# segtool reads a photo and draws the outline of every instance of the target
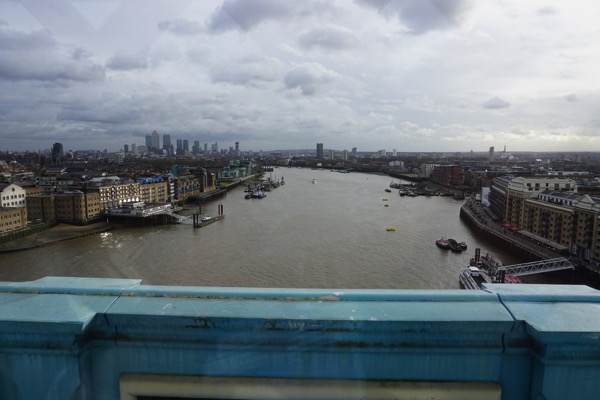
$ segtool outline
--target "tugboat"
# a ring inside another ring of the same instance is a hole
[[[435,242],[437,247],[446,250],[450,249],[450,245],[448,239],[442,237]]]

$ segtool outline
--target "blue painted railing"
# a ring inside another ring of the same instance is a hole
[[[310,382],[310,390],[317,390],[315,382],[345,382],[367,390],[375,383],[388,388],[410,384],[414,389],[440,384],[447,395],[456,383],[471,388],[491,388],[492,398],[513,399],[597,399],[600,392],[600,292],[585,286],[541,285],[489,285],[485,291],[431,290],[348,290],[176,287],[140,285],[140,280],[48,277],[32,282],[0,282],[0,399],[133,399],[127,388],[132,378],[139,385],[163,393],[158,381],[177,382],[193,379],[224,379],[232,385],[217,385],[217,391],[249,386],[258,380],[283,379],[290,388],[297,382]]]

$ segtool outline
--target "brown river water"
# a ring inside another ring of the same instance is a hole
[[[118,228],[108,232],[57,243],[27,251],[0,254],[0,281],[27,281],[49,276],[109,277],[142,279],[142,284],[245,287],[438,289],[457,289],[459,269],[468,264],[477,247],[491,253],[506,264],[522,262],[490,242],[477,238],[458,215],[462,202],[446,197],[400,197],[397,190],[385,192],[392,180],[389,176],[292,168],[277,168],[269,175],[276,180],[283,178],[286,184],[271,191],[265,199],[244,199],[244,187],[236,188],[221,198],[202,206],[202,213],[216,215],[218,205],[223,205],[226,218],[202,228],[195,228],[189,223],[174,225],[137,228]],[[468,243],[468,249],[460,254],[438,249],[434,243],[441,235]],[[387,231],[386,227],[394,227],[396,231]]]

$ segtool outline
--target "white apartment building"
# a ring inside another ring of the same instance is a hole
[[[14,184],[9,184],[7,185],[0,185],[0,207],[9,208],[22,208],[26,207],[26,191],[21,186]]]

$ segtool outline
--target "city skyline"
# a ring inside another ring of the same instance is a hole
[[[204,143],[243,143],[246,150],[313,149],[316,142],[333,143],[340,150],[356,147],[369,151],[396,148],[399,152],[486,151],[500,141],[514,151],[600,151],[600,90],[596,76],[600,61],[596,46],[600,33],[595,27],[600,4],[578,1],[565,4],[557,1],[531,2],[504,1],[480,2],[461,0],[445,3],[434,1],[317,1],[235,0],[194,2],[184,1],[128,2],[0,2],[0,143],[4,150],[38,150],[41,143],[61,142],[69,149],[96,148],[117,151],[125,144],[142,145],[153,131]]]

